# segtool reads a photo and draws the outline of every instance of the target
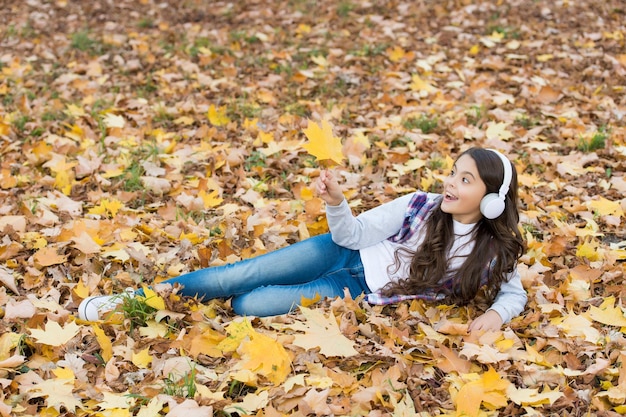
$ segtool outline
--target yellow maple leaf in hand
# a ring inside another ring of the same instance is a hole
[[[303,146],[308,152],[319,160],[331,160],[339,164],[341,164],[344,158],[342,147],[341,139],[333,135],[332,127],[327,120],[322,120],[321,125],[318,124],[309,120],[308,125],[304,132],[309,141]]]

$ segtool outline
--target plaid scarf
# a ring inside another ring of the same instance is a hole
[[[407,207],[403,224],[398,233],[387,240],[398,243],[403,243],[407,241],[417,233],[428,216],[439,203],[440,197],[434,199],[429,201],[427,192],[416,192]],[[439,301],[443,300],[452,288],[454,283],[454,277],[450,277],[441,283],[441,289],[446,291],[441,291],[429,290],[420,294],[385,296],[379,293],[370,293],[365,296],[365,300],[371,304],[381,305],[392,304],[407,300],[418,299],[429,301]],[[495,263],[495,258],[484,267],[481,277],[481,287],[487,283],[490,271]]]

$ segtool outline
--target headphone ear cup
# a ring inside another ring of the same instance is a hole
[[[480,210],[484,217],[490,219],[494,219],[500,216],[504,212],[505,206],[505,201],[500,198],[499,194],[495,193],[491,193],[484,196],[481,201],[480,206]]]

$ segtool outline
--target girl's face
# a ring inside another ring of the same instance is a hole
[[[480,210],[480,203],[486,192],[486,186],[480,177],[474,159],[468,155],[462,155],[455,163],[449,175],[444,181],[444,190],[441,208],[443,212],[451,214],[454,220],[459,222],[468,224],[478,222],[482,217]]]

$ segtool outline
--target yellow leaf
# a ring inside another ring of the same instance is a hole
[[[98,406],[101,409],[110,411],[112,413],[102,414],[111,417],[126,417],[132,415],[128,412],[128,408],[134,403],[134,401],[128,392],[120,392],[122,393],[103,391],[103,398],[99,401]]]
[[[478,414],[484,393],[484,389],[480,380],[470,382],[462,386],[457,395],[456,407],[457,415],[473,417],[478,415]]]
[[[291,371],[291,359],[281,343],[266,335],[257,332],[253,330],[250,334],[250,339],[242,343],[238,351],[242,358],[238,366],[242,369],[249,370],[263,376],[276,385],[283,383]]]
[[[218,109],[214,105],[210,105],[207,116],[211,124],[218,127],[227,125],[231,121],[226,114],[226,106],[223,106]]]
[[[308,307],[320,301],[321,297],[319,293],[315,293],[317,294],[312,298],[301,297],[300,304],[300,305],[304,307]]]
[[[75,412],[76,408],[81,406],[80,400],[73,395],[74,386],[74,382],[70,380],[52,378],[41,381],[34,385],[26,387],[24,387],[28,392],[30,398],[46,397],[46,403],[48,407],[54,407],[58,412],[63,407],[73,414]]]
[[[120,201],[116,199],[108,200],[110,199],[102,199],[99,205],[94,207],[88,211],[90,213],[88,214],[104,215],[108,213],[111,217],[115,217],[117,213],[118,213],[120,209],[124,208],[124,204]]]
[[[158,338],[165,337],[171,330],[166,323],[158,322],[158,323],[154,320],[148,320],[145,326],[140,328],[139,332],[142,337],[149,338]]]
[[[194,358],[201,354],[204,354],[215,358],[223,356],[222,351],[218,348],[218,344],[225,339],[224,335],[210,328],[208,328],[199,332],[195,335],[192,334],[191,346],[188,353]]]
[[[258,134],[258,139],[260,139],[262,143],[267,144],[274,142],[274,134],[271,132],[266,132],[260,131]]]
[[[20,342],[22,335],[17,333],[7,332],[0,335],[0,360],[5,360],[11,356],[11,352]]]
[[[602,340],[602,336],[598,330],[594,328],[591,321],[582,315],[578,315],[573,312],[569,312],[567,316],[562,321],[559,327],[570,337],[583,337],[587,342],[595,344]]]
[[[75,377],[74,372],[69,368],[58,367],[52,370],[52,371],[56,377],[56,378],[74,381]]]
[[[398,62],[406,56],[406,52],[401,47],[397,46],[393,47],[395,48],[388,48],[386,52],[388,57],[390,61],[394,62]]]
[[[622,308],[614,305],[615,301],[615,296],[608,296],[599,307],[591,306],[589,312],[592,319],[603,324],[622,327],[626,327],[626,316]]]
[[[506,391],[511,384],[508,380],[502,378],[491,366],[488,371],[483,374],[477,379],[471,381],[462,386],[456,397],[457,415],[464,416],[478,416],[481,404],[484,403],[487,408],[494,409],[501,408],[507,406],[507,400]]]
[[[215,190],[207,194],[205,190],[201,190],[198,195],[203,201],[205,208],[213,208],[219,206],[223,201],[223,199],[219,197],[219,191]]]
[[[437,89],[431,85],[431,84],[424,80],[418,75],[413,73],[412,78],[412,82],[410,87],[412,91],[420,92],[424,92],[428,93],[436,91]]]
[[[145,299],[145,303],[149,306],[154,308],[158,310],[163,310],[166,308],[164,299],[153,290],[146,286],[142,286],[143,291]]]
[[[359,354],[354,348],[354,342],[343,335],[332,312],[327,317],[319,310],[314,310],[301,306],[300,310],[307,322],[295,322],[287,326],[291,328],[305,333],[295,335],[293,344],[307,349],[319,347],[321,355],[330,356],[349,357]]]
[[[3,122],[5,121],[0,120],[0,136],[6,136],[10,133],[11,129],[11,125],[8,123]]]
[[[105,334],[104,330],[96,324],[92,325],[97,340],[99,345],[101,349],[101,355],[105,362],[107,362],[112,358],[113,354],[112,342],[109,337]]]
[[[583,258],[586,258],[591,261],[596,261],[601,257],[597,250],[597,245],[594,245],[592,240],[585,239],[585,241],[577,247],[576,256]]]
[[[541,393],[540,393],[538,389],[530,388],[516,388],[512,383],[507,390],[507,395],[509,399],[519,405],[528,406],[537,406],[545,404],[553,404],[558,399],[565,395],[560,391],[558,385],[554,390],[550,390],[549,387],[545,387]]]
[[[81,298],[85,299],[85,298],[89,297],[89,289],[85,284],[83,281],[78,281],[78,283],[74,288],[74,293]]]
[[[123,128],[125,125],[125,120],[123,116],[112,114],[114,113],[108,113],[104,116],[103,121],[104,125],[108,127],[109,128]]]
[[[596,200],[594,200],[587,202],[588,207],[593,210],[597,212],[600,216],[609,215],[623,216],[624,214],[619,201],[611,201],[601,196]]]
[[[149,348],[146,348],[136,353],[133,352],[132,355],[131,360],[134,365],[141,369],[147,369],[148,365],[152,362],[153,358],[149,352]]]
[[[488,127],[486,131],[486,135],[487,139],[494,140],[498,139],[505,141],[513,137],[513,134],[506,129],[508,123],[503,122],[499,123],[495,123],[491,122]]]
[[[344,158],[342,148],[341,139],[333,135],[332,127],[327,120],[322,120],[321,126],[309,120],[308,125],[304,132],[309,140],[304,146],[305,149],[319,160],[331,160],[339,164],[341,164]]]
[[[229,336],[220,342],[217,347],[223,352],[231,352],[236,351],[243,340],[250,335],[254,331],[250,323],[247,319],[245,319],[239,322],[231,322],[227,327],[227,331]]]
[[[164,399],[159,397],[153,397],[148,403],[148,404],[141,407],[136,416],[139,417],[152,417],[160,415],[160,412],[163,408],[164,403]]]
[[[39,329],[29,329],[32,337],[39,343],[45,344],[51,346],[62,346],[73,338],[80,331],[80,327],[73,321],[66,324],[65,327],[61,327],[56,321],[48,321],[45,326],[45,330]]]
[[[48,246],[37,251],[34,255],[34,260],[37,265],[45,267],[48,266],[64,263],[67,261],[67,256],[57,253],[57,248],[50,246]]]
[[[81,117],[85,115],[86,115],[86,113],[84,109],[74,104],[69,104],[66,106],[66,110],[63,112],[72,117]]]

